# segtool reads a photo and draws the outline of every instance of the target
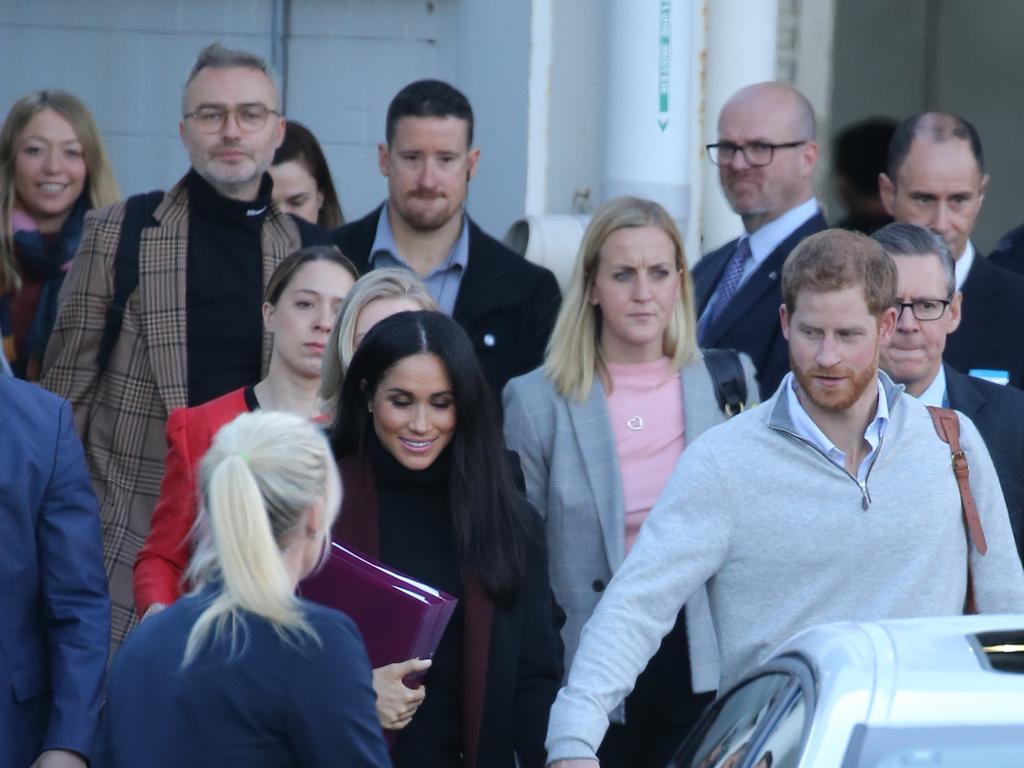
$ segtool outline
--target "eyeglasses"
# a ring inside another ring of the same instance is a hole
[[[919,299],[912,302],[897,302],[894,306],[898,308],[897,322],[906,308],[910,308],[914,317],[920,321],[932,321],[940,319],[944,314],[951,301],[944,299]]]
[[[280,112],[260,104],[246,104],[230,109],[218,107],[203,107],[184,115],[185,119],[192,119],[201,132],[210,134],[220,132],[224,127],[229,115],[234,114],[237,125],[243,132],[254,133],[263,129],[266,125],[270,113],[280,117]]]
[[[809,140],[773,144],[764,142],[751,142],[744,144],[737,144],[730,142],[722,142],[706,145],[706,150],[711,161],[718,166],[727,166],[731,164],[738,150],[742,153],[748,165],[752,167],[762,167],[770,164],[777,149],[795,148],[806,144]]]

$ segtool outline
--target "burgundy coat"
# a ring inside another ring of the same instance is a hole
[[[508,605],[497,605],[472,573],[465,578],[462,675],[463,680],[462,727],[466,768],[514,768],[516,753],[523,768],[543,768],[547,761],[544,746],[549,709],[560,686],[562,650],[558,624],[561,613],[553,601],[547,574],[547,559],[540,536],[529,554],[527,579],[516,600]],[[375,476],[369,462],[350,455],[338,461],[343,483],[343,507],[333,530],[336,538],[379,559],[378,497]]]

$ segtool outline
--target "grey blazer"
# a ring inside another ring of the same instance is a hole
[[[575,402],[562,396],[541,368],[509,381],[503,392],[506,441],[521,457],[529,499],[545,520],[552,589],[567,618],[562,631],[567,675],[577,648],[580,634],[609,581],[624,559],[625,520],[623,490],[614,434],[608,415],[604,390],[598,376],[586,402]],[[719,673],[718,649],[703,586],[686,604],[694,691],[717,690]],[[706,430],[726,420],[715,398],[713,383],[701,356],[681,370],[686,446]],[[758,403],[758,391],[753,364],[747,355],[741,355],[748,388],[748,406]]]

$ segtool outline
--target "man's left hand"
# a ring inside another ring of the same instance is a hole
[[[61,749],[54,749],[42,752],[30,768],[87,768],[87,762],[82,756],[75,752]]]

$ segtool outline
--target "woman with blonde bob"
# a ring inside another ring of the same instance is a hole
[[[72,94],[57,90],[42,90],[24,96],[11,107],[0,131],[0,321],[6,354],[17,376],[38,380],[41,359],[55,319],[59,290],[80,242],[85,211],[115,203],[121,198],[99,131],[87,107]]]
[[[336,411],[345,372],[359,343],[372,327],[385,318],[404,311],[436,311],[437,304],[423,283],[411,271],[400,268],[382,268],[373,270],[359,278],[346,297],[342,305],[328,341],[321,373],[320,399],[325,413],[332,413]]]
[[[122,645],[109,674],[106,706],[93,766],[133,766],[150,764],[158,755],[160,764],[198,766],[242,765],[277,766],[390,766],[377,718],[367,656],[355,624],[345,615],[295,596],[296,585],[321,562],[340,503],[340,482],[327,440],[319,429],[297,415],[280,412],[257,412],[242,415],[221,429],[202,462],[200,479],[203,501],[197,523],[197,549],[188,572],[195,591],[140,625]]]
[[[507,444],[521,456],[529,499],[546,520],[550,572],[555,599],[568,615],[562,633],[565,649],[565,670],[569,670],[581,631],[613,575],[626,557],[687,443],[726,418],[717,401],[713,382],[696,343],[693,291],[680,233],[669,214],[655,202],[630,196],[611,200],[597,211],[585,232],[571,280],[541,368],[510,381],[503,392]],[[612,724],[599,754],[602,766],[664,766],[718,684],[717,647],[703,589],[693,597],[631,693],[612,715]],[[742,356],[750,404],[758,397],[752,363]]]

